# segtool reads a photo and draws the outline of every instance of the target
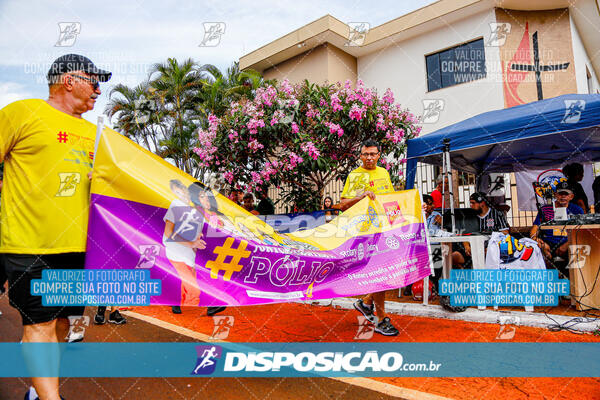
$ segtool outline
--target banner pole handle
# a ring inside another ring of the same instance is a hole
[[[104,126],[104,116],[100,115],[102,116],[98,116],[97,123],[97,127],[95,140],[94,151],[94,158],[92,164],[92,170],[95,163],[95,161],[98,148],[100,139],[101,137]]]

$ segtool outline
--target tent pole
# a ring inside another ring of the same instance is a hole
[[[451,213],[452,233],[456,233],[455,217],[454,210],[453,184],[452,177],[452,170],[450,160],[450,140],[445,138],[443,142],[444,144],[444,155],[443,153],[445,173],[448,179],[448,188],[450,196],[450,209]]]

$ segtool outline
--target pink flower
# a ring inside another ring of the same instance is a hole
[[[232,172],[228,171],[224,173],[223,174],[223,178],[230,184],[232,184],[234,178],[234,174]]]
[[[384,118],[382,114],[378,114],[377,117],[376,129],[377,131],[381,130],[383,131],[387,130],[387,127],[385,123]]]
[[[293,152],[291,152],[289,158],[289,163],[286,168],[287,170],[291,170],[295,168],[296,166],[304,161],[302,157],[299,156]]]
[[[341,105],[341,101],[339,97],[338,93],[333,93],[331,96],[331,101],[332,111],[335,112],[340,111],[338,110],[343,110],[343,106]]]
[[[302,143],[300,147],[304,151],[309,154],[310,157],[314,160],[315,160],[319,157],[320,153],[319,151],[313,143],[309,141],[309,142]]]
[[[349,115],[350,119],[360,121],[364,116],[365,111],[366,113],[366,106],[359,107],[357,104],[353,104],[349,112]]]
[[[312,106],[310,103],[306,105],[308,109],[306,113],[307,118],[311,118],[320,117],[320,112],[312,107]]]
[[[383,101],[389,105],[391,105],[395,102],[393,93],[389,87],[384,94],[384,95],[382,98]]]
[[[340,138],[344,133],[343,129],[338,124],[327,122],[325,122],[324,125],[328,127],[331,134],[337,133]]]
[[[295,135],[296,134],[299,132],[299,128],[297,124],[294,122],[293,121],[291,125],[292,129],[292,131]]]
[[[265,147],[255,139],[252,139],[248,144],[248,148],[249,148],[256,151],[257,150],[262,149]]]

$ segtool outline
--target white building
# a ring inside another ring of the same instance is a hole
[[[362,79],[367,87],[374,87],[381,93],[391,87],[398,102],[415,114],[423,116],[423,135],[481,113],[569,93],[600,93],[600,0],[442,0],[375,27],[365,21],[348,25],[329,15],[312,22],[240,58],[240,67],[257,69],[268,79],[288,79],[292,82],[309,81],[320,83]],[[423,191],[431,190],[432,169],[423,169],[419,183]],[[469,184],[461,176],[460,183]],[[473,190],[466,185],[462,190]],[[459,198],[464,201],[464,191]]]

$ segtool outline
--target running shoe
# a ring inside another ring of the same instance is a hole
[[[363,314],[366,319],[372,323],[375,323],[376,318],[377,318],[374,313],[374,306],[372,305],[365,305],[362,299],[358,299],[353,305],[355,309]]]
[[[172,306],[172,313],[175,314],[181,314],[182,312],[181,307],[179,306]]]
[[[124,324],[127,322],[126,318],[121,315],[118,309],[109,314],[108,322],[114,324],[121,325],[119,324]]]
[[[218,306],[216,307],[207,307],[207,314],[208,316],[212,316],[217,314],[225,310],[227,308],[224,306]]]
[[[97,312],[94,318],[94,322],[95,324],[100,325],[104,324],[106,321],[105,316],[106,306],[98,306],[97,311]]]
[[[385,317],[384,319],[377,324],[376,325],[374,330],[376,332],[386,336],[395,336],[399,334],[399,332],[391,323],[391,319],[390,321],[389,317]]]

